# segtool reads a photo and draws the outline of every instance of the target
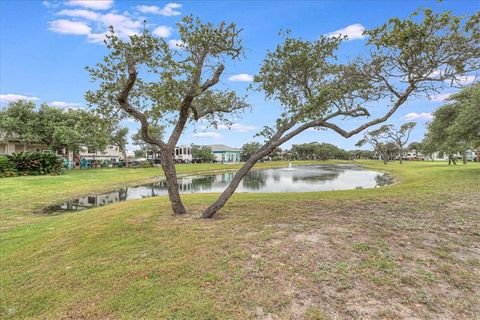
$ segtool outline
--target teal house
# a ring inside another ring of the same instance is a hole
[[[236,163],[240,162],[240,149],[234,148],[221,144],[217,144],[215,145],[209,145],[207,146],[211,148],[213,155],[214,153],[215,160],[216,162],[227,163]]]

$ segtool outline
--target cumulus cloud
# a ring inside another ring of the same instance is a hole
[[[221,139],[222,137],[223,136],[216,132],[198,132],[200,133],[195,133],[194,132],[193,137],[202,138],[206,138]]]
[[[432,119],[433,117],[432,113],[424,113],[426,112],[421,113],[411,112],[413,113],[409,113],[402,117],[404,120],[408,121],[425,119],[428,120]]]
[[[332,37],[347,36],[349,41],[350,40],[363,39],[364,37],[363,32],[366,28],[362,25],[357,23],[353,24],[341,29],[328,33],[327,36]]]
[[[100,19],[101,15],[101,14],[94,11],[82,9],[66,9],[58,12],[57,15],[75,17],[85,18],[86,19],[98,21]]]
[[[433,102],[444,102],[446,99],[452,95],[452,93],[440,93],[442,94],[437,94],[430,96],[429,95],[429,100]]]
[[[60,101],[53,101],[48,103],[49,106],[60,108],[77,108],[81,107],[81,104],[79,103],[70,102]]]
[[[236,74],[229,77],[229,80],[235,82],[252,82],[254,78],[254,76],[249,74],[242,73],[240,74]]]
[[[113,0],[69,0],[68,2],[67,0],[67,5],[74,6],[79,6],[85,8],[96,10],[103,10],[110,9],[113,5]]]
[[[229,128],[227,125],[220,125],[219,124],[218,129],[229,129],[236,132],[243,133],[249,132],[258,129],[256,126],[250,125],[245,125],[237,123],[233,123]]]
[[[171,35],[172,29],[171,27],[166,26],[162,25],[162,26],[157,27],[152,33],[157,36],[163,38],[167,38]]]
[[[1,94],[0,97],[0,102],[4,102],[7,103],[16,101],[20,100],[35,101],[39,100],[40,98],[33,96],[28,96],[16,94]]]
[[[39,100],[39,98],[34,96],[28,96],[16,94],[0,94],[0,102],[5,103],[7,103],[12,102],[20,100],[35,101]]]
[[[91,10],[79,9],[68,9],[59,11],[56,15],[66,16],[77,19],[81,18],[87,20],[84,22],[62,19],[49,22],[51,26],[50,30],[59,33],[81,35],[87,35],[88,42],[103,42],[104,38],[109,26],[113,26],[119,37],[124,38],[135,34],[139,34],[143,26],[142,22],[130,17],[127,13],[119,14],[111,12],[103,14]],[[87,24],[95,25],[99,32],[93,32],[91,27]]]
[[[49,30],[58,33],[66,34],[81,35],[87,35],[91,33],[91,28],[86,24],[82,22],[62,19],[51,21],[49,23],[50,27]]]
[[[181,14],[181,12],[175,9],[178,9],[182,7],[182,5],[178,3],[168,3],[162,8],[153,5],[151,6],[144,5],[138,6],[136,8],[139,12],[146,13],[157,14],[165,16],[176,16]]]

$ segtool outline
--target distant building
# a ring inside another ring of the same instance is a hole
[[[109,145],[102,151],[90,151],[87,147],[83,146],[80,149],[79,153],[74,156],[76,164],[82,167],[82,163],[92,164],[92,162],[102,163],[112,165],[118,163],[123,156],[118,146]]]
[[[173,155],[175,162],[180,163],[191,163],[193,159],[192,154],[192,150],[191,146],[187,145],[182,145],[174,148]],[[147,161],[151,161],[155,164],[161,164],[161,159],[160,152],[158,151],[154,151],[152,152],[147,152]]]
[[[234,148],[221,144],[217,144],[213,145],[208,145],[208,146],[211,150],[215,158],[216,163],[217,162],[226,163],[236,163],[240,162],[240,149]]]

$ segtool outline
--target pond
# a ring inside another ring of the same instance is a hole
[[[261,192],[265,193],[290,192],[310,192],[334,190],[342,190],[378,187],[391,184],[392,180],[388,175],[375,171],[365,169],[355,165],[306,165],[283,168],[276,168],[252,170],[246,175],[235,192]],[[95,194],[68,201],[62,204],[44,208],[43,213],[59,213],[69,211],[77,211],[119,202],[157,196],[164,196],[168,194],[165,179],[157,182],[114,190],[110,192]],[[220,173],[182,177],[178,179],[180,193],[184,194],[201,193],[220,193],[226,188],[233,178],[235,171]]]

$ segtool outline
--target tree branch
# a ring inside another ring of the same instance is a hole
[[[117,97],[117,100],[123,110],[136,119],[141,123],[141,130],[142,136],[145,142],[151,144],[157,145],[161,149],[165,147],[165,144],[161,140],[153,138],[149,135],[149,124],[145,115],[141,112],[132,107],[128,100],[130,92],[134,85],[137,78],[137,72],[134,64],[130,62],[127,62],[128,68],[128,77],[127,82],[123,89]]]

